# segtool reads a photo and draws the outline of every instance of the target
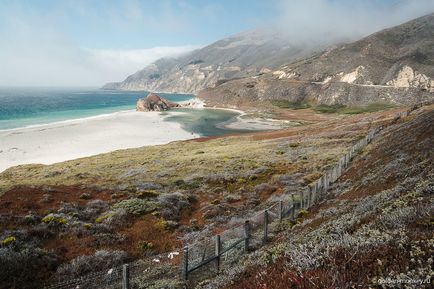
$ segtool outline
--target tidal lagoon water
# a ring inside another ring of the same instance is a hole
[[[89,118],[131,110],[135,110],[135,104],[138,99],[147,95],[145,91],[110,91],[93,88],[12,88],[2,87],[0,91],[0,130],[6,130],[40,125]],[[173,110],[184,113],[171,115],[162,111],[161,116],[168,115],[164,120],[180,123],[185,130],[203,136],[221,135],[240,132],[235,130],[222,128],[219,124],[229,121],[238,115],[236,112],[224,110],[208,109],[194,109],[184,108]],[[174,102],[182,102],[195,97],[190,94],[170,94],[160,93],[162,97]]]

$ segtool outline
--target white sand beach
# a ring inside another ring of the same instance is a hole
[[[23,128],[0,131],[0,172],[10,167],[22,164],[36,163],[49,164],[89,156],[121,149],[168,143],[172,141],[189,139],[199,137],[181,128],[180,123],[164,121],[164,117],[158,112],[146,112],[124,111],[111,114],[54,123]],[[181,112],[170,112],[171,116]]]

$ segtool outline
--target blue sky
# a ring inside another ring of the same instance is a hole
[[[229,35],[264,23],[278,14],[278,2],[273,0],[218,0],[150,0],[144,1],[82,0],[68,1],[42,0],[10,1],[0,0],[2,13],[30,19],[37,25],[44,26],[55,26],[56,30],[61,32],[68,36],[69,40],[80,46],[105,49],[114,48],[130,49],[135,48],[148,48],[158,46],[176,46],[190,44],[200,45],[209,43]]]
[[[406,20],[434,11],[434,0],[369,0],[361,1],[337,0],[137,0],[0,0],[0,67],[0,85],[100,85],[108,81],[118,81],[159,58],[178,55],[238,32],[260,26],[271,25],[285,33],[295,41],[320,37],[326,32],[333,31],[335,39],[358,38],[382,28],[401,23]]]

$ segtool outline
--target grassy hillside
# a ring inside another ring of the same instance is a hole
[[[311,110],[283,110],[279,112],[287,119],[303,121],[304,125],[278,131],[237,136],[198,139],[158,146],[124,150],[51,165],[29,165],[12,168],[0,174],[0,261],[5,265],[0,273],[0,288],[9,288],[14,284],[19,288],[29,288],[58,276],[68,279],[160,253],[179,250],[185,242],[190,242],[199,235],[210,235],[226,227],[229,220],[242,217],[247,213],[259,210],[276,197],[300,191],[316,180],[371,128],[392,122],[396,113],[403,109],[397,108],[385,111],[353,115],[331,114],[317,114]],[[339,234],[353,230],[357,224],[367,222],[371,214],[383,209],[383,202],[353,215],[349,214],[359,206],[361,198],[371,198],[406,182],[422,187],[432,172],[432,166],[426,159],[432,159],[432,153],[427,146],[432,140],[432,120],[434,107],[430,107],[412,115],[384,132],[380,142],[373,144],[342,179],[330,195],[331,201],[314,208],[308,215],[302,226],[290,230],[290,223],[278,238],[281,244],[253,254],[248,267],[238,264],[240,272],[255,272],[263,269],[255,256],[273,256],[270,260],[283,260],[288,246],[303,243],[312,230],[312,242],[320,242],[323,233],[315,230],[320,227],[327,232],[343,226]],[[397,190],[384,204],[384,210],[395,201],[410,192]],[[249,281],[242,275],[231,276],[249,288]],[[340,216],[353,218],[349,225]],[[318,273],[325,278],[328,271]],[[211,282],[225,282],[218,278]],[[23,269],[22,262],[29,264]]]
[[[254,252],[231,266],[231,270],[208,282],[198,288],[229,288],[233,289],[268,288],[401,288],[398,284],[406,284],[403,288],[431,288],[430,280],[434,275],[432,257],[434,253],[433,245],[434,211],[433,201],[434,181],[434,152],[432,146],[434,139],[434,112],[432,108],[419,111],[396,124],[387,128],[356,158],[351,167],[332,187],[325,201],[311,208],[307,215],[298,219],[298,224],[284,222],[281,226],[281,232],[274,237],[274,242],[267,247]]]

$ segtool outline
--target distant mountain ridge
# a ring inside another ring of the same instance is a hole
[[[321,51],[324,47],[317,45],[310,47],[294,45],[288,40],[275,33],[258,29],[244,32],[225,38],[205,47],[178,58],[164,58],[159,60],[139,71],[127,77],[124,81],[106,84],[102,89],[131,90],[142,90],[160,92],[167,92],[196,93],[205,88],[214,86],[220,82],[231,79],[251,76],[267,72],[278,67],[282,64],[311,55],[314,50]]]
[[[341,45],[309,58],[286,65],[262,75],[228,81],[213,88],[205,89],[199,93],[199,97],[205,100],[208,105],[233,106],[251,105],[258,101],[277,100],[300,101],[309,101],[327,104],[365,104],[373,102],[393,102],[403,104],[413,103],[434,97],[434,13],[373,34],[361,40],[349,44]]]

